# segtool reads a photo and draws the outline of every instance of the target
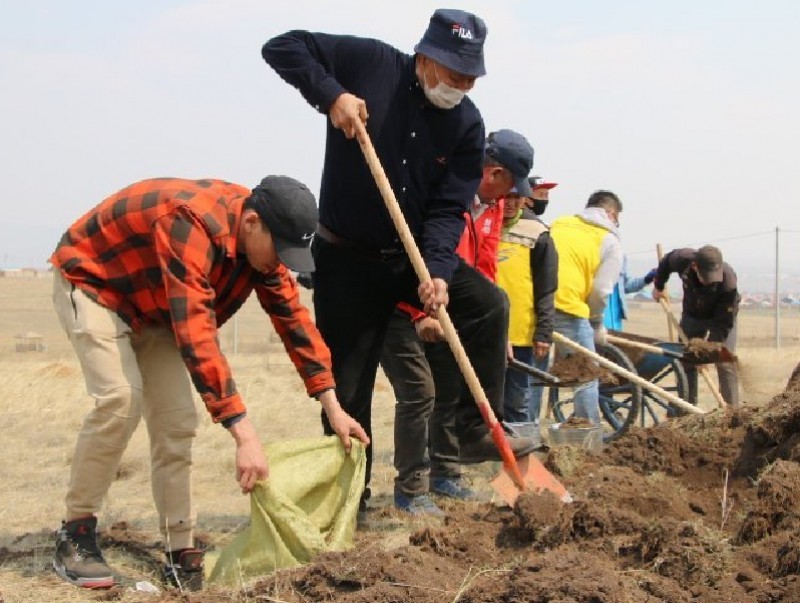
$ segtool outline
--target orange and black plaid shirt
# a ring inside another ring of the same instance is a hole
[[[244,256],[237,254],[237,239],[243,204],[250,195],[248,188],[218,180],[190,180],[164,178],[140,181],[107,198],[76,221],[63,236],[50,261],[72,283],[102,305],[116,312],[135,332],[150,326],[170,326],[195,386],[214,420],[219,421],[246,411],[218,342],[218,328],[240,308],[253,289],[280,337],[311,396],[334,386],[329,351],[305,307],[300,304],[297,285],[284,265],[265,275],[254,270]]]

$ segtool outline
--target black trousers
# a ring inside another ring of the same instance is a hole
[[[397,302],[404,301],[418,304],[417,290],[418,282],[407,256],[401,253],[384,255],[331,243],[316,236],[312,248],[316,266],[313,298],[317,325],[331,352],[337,396],[344,410],[361,423],[371,438],[371,409],[374,383],[387,327]],[[497,287],[459,259],[459,264],[450,283],[448,311],[490,404],[498,419],[502,418],[508,312],[507,299]],[[456,421],[459,438],[466,441],[483,437],[488,430],[470,393],[465,389],[458,406]],[[368,460],[366,479],[369,484],[372,461],[372,446],[367,451]],[[323,428],[329,435],[332,431],[323,412]],[[365,498],[370,496],[367,488]]]

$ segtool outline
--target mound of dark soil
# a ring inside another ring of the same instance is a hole
[[[358,532],[356,548],[344,553],[323,555],[307,566],[266,576],[241,594],[214,590],[188,595],[163,594],[149,601],[223,602],[236,598],[293,603],[323,602],[530,602],[534,603],[735,602],[769,603],[800,602],[800,369],[784,393],[760,410],[719,411],[703,416],[687,416],[648,430],[634,429],[608,446],[602,456],[589,456],[578,450],[568,464],[554,448],[546,463],[566,484],[576,501],[566,506],[549,494],[522,493],[513,511],[479,503],[448,503],[445,520],[419,524],[406,543],[388,549],[381,528]],[[135,548],[130,539],[115,535],[122,544]]]

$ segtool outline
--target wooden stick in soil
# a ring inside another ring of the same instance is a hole
[[[523,492],[526,488],[525,482],[502,427],[489,404],[482,387],[461,343],[454,326],[444,306],[440,305],[437,311],[437,317],[443,330],[445,339],[449,345],[474,399],[498,449],[506,469],[517,487]],[[406,221],[364,125],[359,121],[357,125],[356,137],[402,242],[420,282],[429,282],[431,278],[423,259]]]
[[[553,340],[581,354],[588,356],[602,366],[613,372],[622,376],[641,387],[646,389],[686,411],[697,414],[704,414],[706,412],[634,373],[623,368],[613,362],[567,338],[559,333],[553,332]]]
[[[676,341],[674,329],[672,321],[667,319],[669,341],[674,342]],[[657,258],[659,265],[663,258],[663,249],[661,243],[657,243],[656,247]],[[665,285],[664,292],[664,298],[668,308],[670,308],[670,312],[671,314],[671,309],[668,292]]]

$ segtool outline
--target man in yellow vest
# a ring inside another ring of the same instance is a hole
[[[561,217],[551,224],[551,235],[558,251],[558,286],[555,297],[555,331],[593,352],[596,344],[605,344],[605,330],[603,318],[607,297],[611,292],[622,267],[623,253],[618,233],[619,217],[623,205],[615,193],[600,189],[590,196],[583,212],[577,215]],[[601,422],[598,400],[598,381],[594,380],[575,389],[574,402],[574,416],[588,419],[595,423]],[[566,355],[564,350],[557,346],[557,355]]]
[[[547,370],[554,320],[554,296],[557,288],[558,256],[547,226],[539,217],[543,211],[549,189],[555,187],[556,183],[545,183],[541,178],[531,177],[530,184],[537,203],[544,196],[544,203],[537,206],[539,214],[531,213],[532,218],[527,219],[524,208],[529,199],[515,194],[505,196],[503,231],[498,251],[498,263],[497,284],[508,294],[510,305],[509,330],[510,356],[542,370]],[[504,396],[504,421],[511,423],[531,423],[538,424],[541,404],[541,386],[532,386],[530,375],[507,369]]]

